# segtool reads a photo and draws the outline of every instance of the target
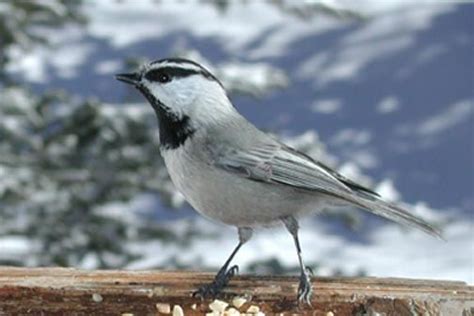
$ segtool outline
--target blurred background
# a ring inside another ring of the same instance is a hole
[[[446,243],[352,209],[336,210],[301,220],[301,238],[304,257],[317,275],[363,275],[463,280],[474,284],[474,44],[474,5],[445,1],[401,1],[351,0],[297,1],[174,1],[132,0],[86,1],[0,1],[0,264],[27,266],[71,266],[83,268],[170,269],[217,270],[237,243],[235,228],[218,225],[199,216],[185,202],[170,181],[158,151],[158,132],[155,114],[136,91],[114,80],[113,74],[133,69],[143,62],[171,56],[189,57],[207,66],[222,80],[238,110],[259,127],[282,138],[285,142],[334,167],[348,177],[374,188],[387,199],[404,202],[416,213],[444,230]],[[297,271],[297,258],[292,239],[283,228],[261,230],[234,259],[244,273],[291,273]]]

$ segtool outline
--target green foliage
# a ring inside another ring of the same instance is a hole
[[[12,49],[23,50],[50,44],[50,29],[86,22],[80,11],[81,1],[56,0],[46,1],[0,1],[0,116],[2,120],[0,127],[0,238],[16,236],[25,240],[32,248],[26,257],[0,258],[0,264],[78,266],[89,260],[91,268],[122,267],[139,257],[128,245],[145,243],[151,240],[171,243],[181,249],[189,246],[191,240],[202,237],[204,233],[189,224],[179,235],[170,228],[131,210],[126,203],[143,193],[157,194],[165,205],[176,208],[184,204],[171,183],[158,150],[157,123],[154,114],[147,104],[132,104],[121,106],[104,104],[98,101],[76,99],[60,92],[50,92],[40,95],[34,94],[14,83],[5,71],[6,63],[15,63],[9,57]],[[215,66],[195,51],[182,51],[180,55],[202,62],[218,75],[230,93],[261,97],[271,90],[284,88],[289,80],[282,71],[261,63],[225,63]],[[279,262],[270,261],[258,264],[270,272],[288,273]],[[228,2],[215,0],[214,5],[224,12]],[[164,264],[182,266],[174,257]],[[135,69],[137,60],[129,59],[129,66]],[[284,7],[286,13],[294,10]]]
[[[156,123],[151,110],[143,106],[118,108],[91,101],[75,101],[61,94],[50,94],[39,97],[12,86],[0,92],[0,115],[5,123],[0,126],[0,139],[9,141],[0,142],[0,174],[5,181],[0,181],[0,231],[4,234],[22,234],[26,232],[27,236],[40,241],[38,250],[39,264],[75,265],[88,253],[95,252],[103,267],[111,266],[104,255],[116,254],[125,255],[119,265],[129,261],[131,257],[118,241],[126,239],[130,236],[126,221],[131,218],[130,213],[115,217],[103,212],[103,207],[114,201],[128,201],[141,192],[152,192],[169,195],[173,188],[166,173],[163,173],[163,163],[159,155],[156,140]],[[172,233],[156,224],[150,225],[148,221],[137,221],[130,227],[137,231],[171,240]]]
[[[0,79],[6,80],[7,76],[4,72],[4,67],[9,60],[8,50],[12,45],[25,50],[36,44],[44,44],[48,43],[48,29],[55,27],[60,27],[68,23],[81,23],[85,22],[85,18],[79,12],[81,1],[56,0],[52,1],[16,0],[7,0],[0,2]]]

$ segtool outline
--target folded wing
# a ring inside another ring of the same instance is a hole
[[[383,217],[400,223],[420,229],[431,235],[440,237],[440,233],[425,221],[411,214],[406,210],[397,205],[381,200],[377,193],[343,176],[334,170],[302,153],[270,139],[268,142],[261,142],[247,149],[228,148],[215,152],[214,162],[216,166],[250,180],[288,186],[297,189],[321,192],[345,201]]]

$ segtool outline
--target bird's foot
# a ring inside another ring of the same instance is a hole
[[[299,303],[303,303],[308,305],[311,306],[311,299],[313,291],[312,290],[311,280],[310,278],[313,273],[311,269],[309,267],[305,267],[305,270],[301,272],[297,298]]]
[[[212,283],[204,285],[205,286],[200,287],[197,291],[193,293],[193,297],[200,297],[201,299],[210,298],[215,298],[229,282],[232,277],[238,273],[238,266],[234,265],[229,269],[221,269],[218,273],[214,279]]]

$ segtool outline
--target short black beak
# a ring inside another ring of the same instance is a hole
[[[124,73],[120,74],[116,74],[115,77],[118,80],[127,83],[127,84],[136,85],[140,82],[140,75],[136,73]]]

